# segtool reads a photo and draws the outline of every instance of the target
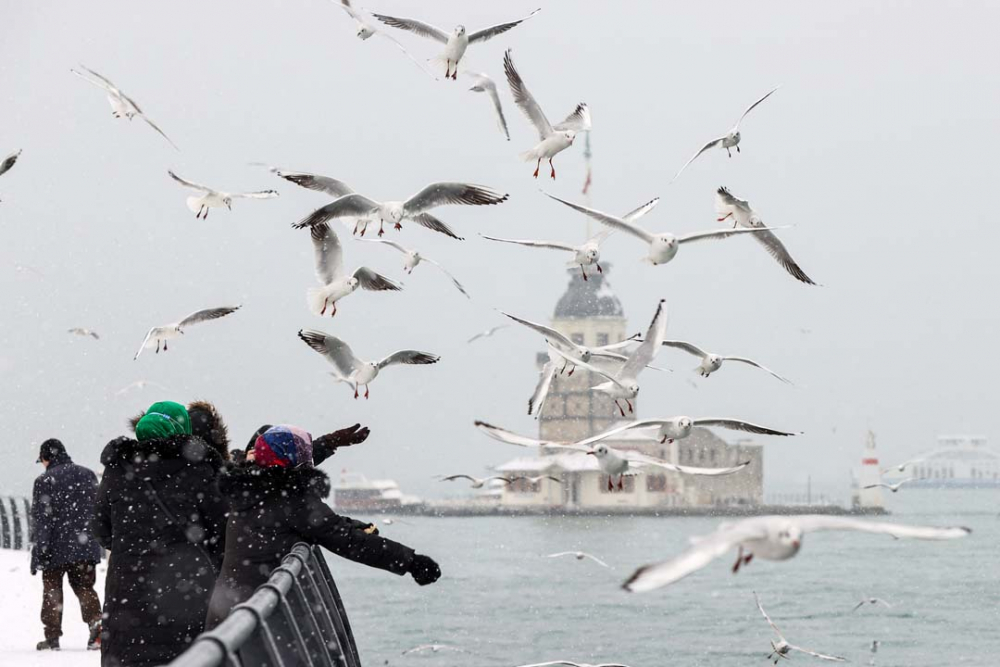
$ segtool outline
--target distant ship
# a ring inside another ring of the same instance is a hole
[[[369,480],[362,474],[343,471],[334,489],[333,505],[337,510],[350,511],[399,511],[421,505],[420,498],[404,495],[396,481],[387,479],[379,480]]]
[[[895,467],[886,471],[887,481],[897,481],[911,477],[915,479],[907,484],[907,488],[1000,488],[1000,454],[990,449],[985,436],[965,435],[938,436],[936,448],[914,458],[912,463],[901,474]]]

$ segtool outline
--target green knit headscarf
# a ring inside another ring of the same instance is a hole
[[[179,403],[168,401],[153,403],[136,425],[135,430],[136,437],[140,441],[170,437],[176,435],[190,435],[192,431],[190,419],[187,409]]]

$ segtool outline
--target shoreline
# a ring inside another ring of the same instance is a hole
[[[832,505],[765,505],[741,507],[734,506],[706,507],[652,507],[642,508],[624,507],[584,508],[544,507],[505,507],[497,505],[466,505],[462,506],[421,504],[410,506],[382,507],[334,507],[335,511],[349,513],[377,513],[393,516],[419,516],[435,518],[468,517],[584,517],[607,516],[676,517],[745,517],[774,515],[787,516],[811,514],[842,516],[888,516],[889,512],[884,508],[848,508]]]

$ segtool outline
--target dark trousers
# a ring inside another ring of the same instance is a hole
[[[43,604],[41,614],[46,639],[55,639],[62,635],[61,629],[63,610],[63,576],[67,574],[70,586],[80,603],[82,620],[90,626],[101,621],[101,605],[95,589],[96,575],[96,563],[80,562],[43,570]]]

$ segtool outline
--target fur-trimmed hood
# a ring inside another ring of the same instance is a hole
[[[188,411],[193,433],[201,438],[210,446],[217,451],[223,460],[229,460],[229,448],[230,444],[228,428],[214,404],[201,400],[197,400],[190,403],[185,407]],[[133,434],[139,421],[146,413],[142,411],[127,420],[129,427]]]
[[[331,483],[326,473],[313,467],[300,466],[295,468],[263,467],[250,463],[228,466],[227,473],[221,476],[219,482],[220,489],[234,507],[244,507],[255,504],[270,496],[311,495],[321,499],[328,497],[331,490]]]
[[[201,439],[191,435],[179,435],[166,438],[151,439],[142,442],[125,436],[117,438],[108,443],[101,454],[101,463],[106,466],[120,466],[155,460],[174,460],[183,459],[191,463],[207,462],[215,470],[221,469],[223,464],[221,456]]]

